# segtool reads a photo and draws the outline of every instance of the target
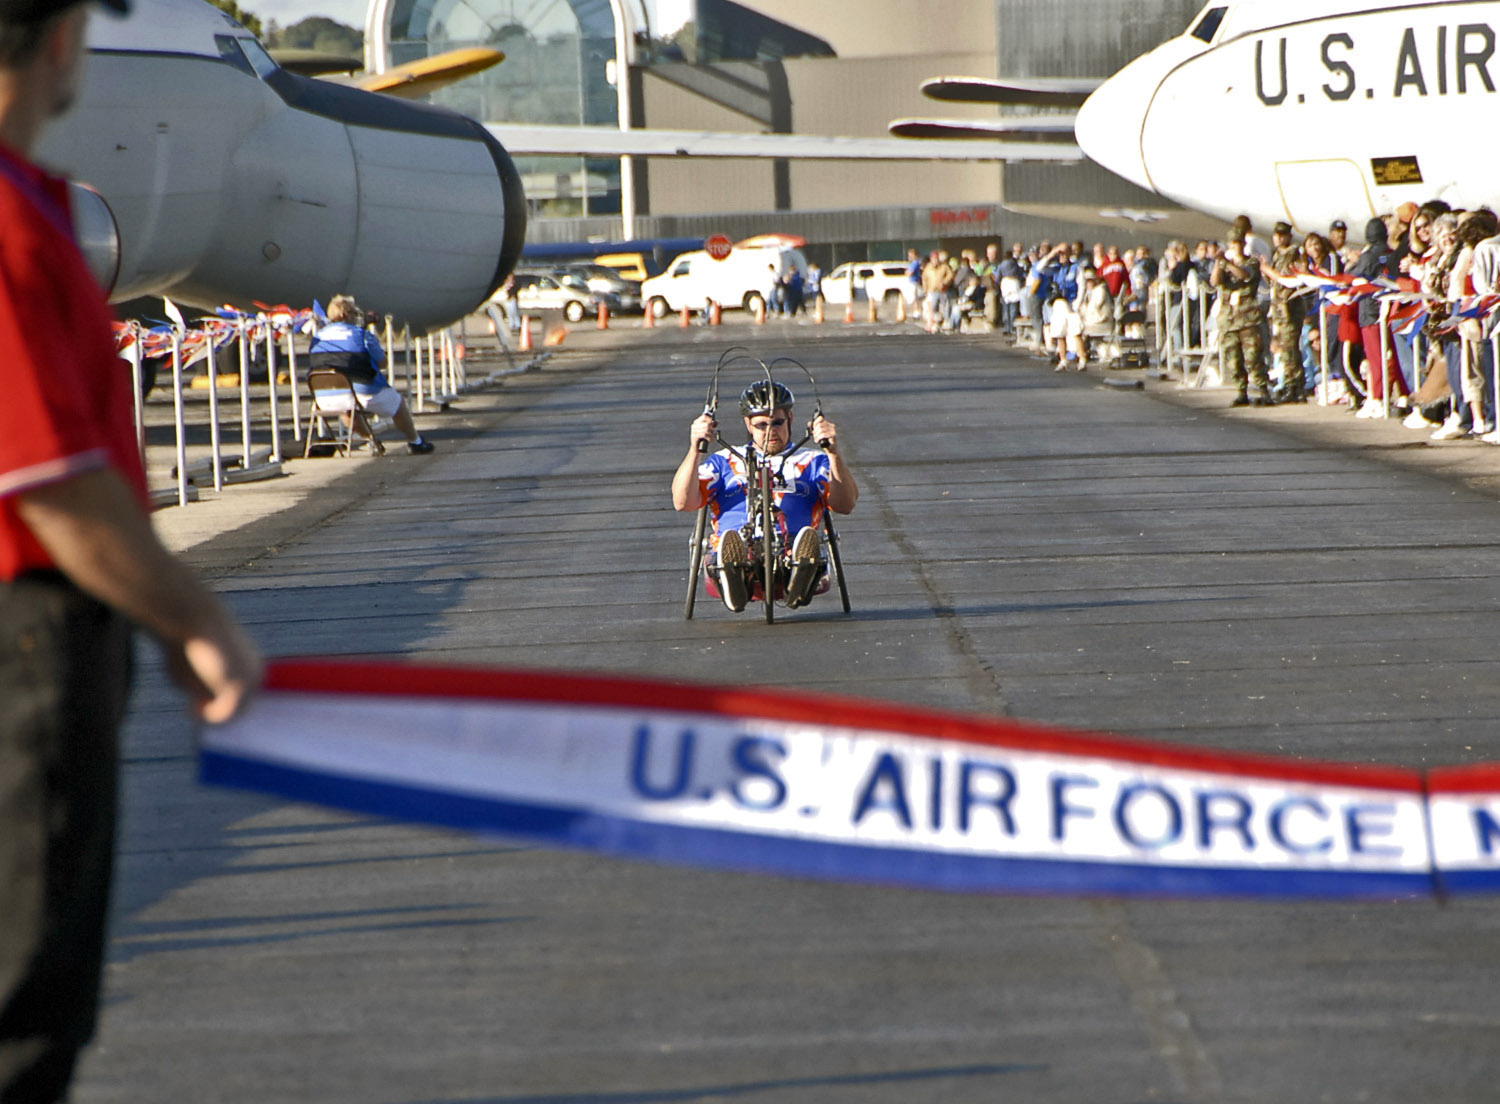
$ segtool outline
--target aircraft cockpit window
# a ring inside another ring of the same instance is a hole
[[[226,35],[215,35],[215,42],[222,59],[252,76],[257,75],[254,68],[234,38]]]
[[[1222,24],[1228,8],[1224,6],[1211,8],[1201,17],[1191,32],[1192,36],[1206,43],[1211,43]]]
[[[276,72],[279,66],[262,45],[255,38],[238,38],[238,43],[248,58],[256,73],[263,79]]]

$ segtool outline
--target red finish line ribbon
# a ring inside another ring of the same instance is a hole
[[[1069,732],[1023,723],[828,696],[534,671],[309,661],[273,662],[264,691],[241,717],[202,733],[202,780],[378,815],[647,859],[768,873],[948,890],[1008,893],[1182,896],[1405,897],[1500,889],[1500,765],[1433,772],[1290,761]]]

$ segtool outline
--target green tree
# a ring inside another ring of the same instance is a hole
[[[233,0],[209,0],[215,6],[239,22],[258,38],[262,35],[263,28],[261,20],[254,14],[244,10]]]
[[[312,16],[291,24],[280,30],[276,44],[277,48],[315,50],[327,53],[360,56],[363,52],[363,32],[323,16]]]

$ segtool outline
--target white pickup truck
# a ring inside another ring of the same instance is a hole
[[[850,301],[850,274],[853,273],[853,288],[855,302],[866,298],[894,309],[895,297],[904,297],[909,307],[914,303],[913,294],[906,275],[907,264],[899,261],[877,261],[873,262],[850,262],[839,265],[821,278],[821,293],[826,303],[842,305]]]

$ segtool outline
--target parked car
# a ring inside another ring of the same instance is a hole
[[[571,322],[579,322],[588,316],[596,314],[600,303],[606,303],[612,312],[620,309],[619,299],[611,293],[603,293],[592,291],[580,277],[568,279],[553,274],[550,270],[518,269],[515,273],[513,292],[521,312],[559,311]]]
[[[588,290],[602,295],[612,294],[618,298],[618,307],[611,305],[610,309],[631,313],[639,313],[643,309],[640,282],[628,279],[614,269],[598,264],[579,262],[560,265],[553,268],[552,274],[569,286],[579,286],[580,281]]]
[[[897,296],[904,297],[910,307],[913,301],[911,287],[907,281],[905,263],[896,261],[842,263],[821,277],[821,289],[824,300],[830,304],[848,304],[850,296],[850,272],[854,277],[854,300],[872,299],[881,304],[894,308]]]

